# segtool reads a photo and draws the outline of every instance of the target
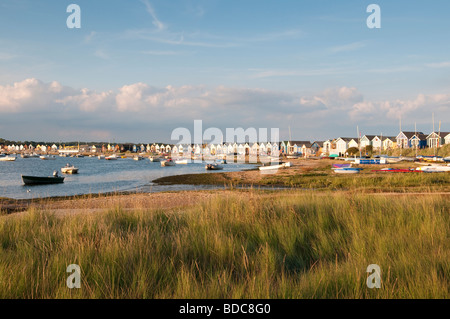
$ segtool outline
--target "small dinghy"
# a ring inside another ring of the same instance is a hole
[[[161,167],[171,166],[175,166],[175,163],[171,160],[173,159],[166,159],[168,160],[161,161]]]
[[[41,160],[54,160],[57,158],[54,156],[45,156],[43,155],[39,157]]]
[[[16,157],[8,156],[4,157],[0,157],[0,161],[15,161],[16,159]]]
[[[334,169],[334,172],[338,174],[356,174],[361,172],[362,168],[356,168],[346,167],[344,168],[338,168]]]
[[[284,163],[272,165],[268,164],[270,165],[261,166],[260,165],[259,170],[274,170],[283,168],[287,168],[292,166],[291,162],[286,162],[288,163]]]
[[[34,176],[28,176],[22,175],[22,179],[24,184],[27,185],[39,185],[52,184],[63,183],[64,181],[64,177],[59,177],[57,171],[54,171],[53,176],[48,177]]]
[[[214,164],[207,164],[205,167],[206,170],[222,170],[223,168],[223,166],[222,166],[217,163],[212,163]]]
[[[65,167],[61,168],[61,172],[65,174],[77,174],[78,172],[78,168],[77,168],[72,165],[68,163],[67,163]]]

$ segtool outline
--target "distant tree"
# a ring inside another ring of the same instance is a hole
[[[359,154],[359,149],[356,147],[352,147],[348,149],[347,149],[346,153],[351,156]]]

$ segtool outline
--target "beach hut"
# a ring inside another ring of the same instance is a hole
[[[427,136],[426,139],[426,145],[431,148],[438,147],[442,146],[442,145],[446,144],[446,139],[445,141],[446,136],[450,136],[450,132],[433,132]]]

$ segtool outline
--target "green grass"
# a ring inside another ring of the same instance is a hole
[[[52,213],[32,209],[25,213],[0,217],[0,298],[449,298],[450,281],[450,233],[449,200],[438,195],[410,196],[348,195],[341,193],[326,193],[289,192],[282,195],[248,191],[244,197],[239,192],[223,193],[203,204],[199,204],[187,209],[167,212],[144,209],[124,212],[119,205],[101,213],[81,214],[70,216],[58,216]],[[66,266],[74,263],[80,265],[82,270],[82,288],[70,290],[66,286]],[[369,264],[379,264],[382,272],[382,289],[369,289],[366,285],[366,269]]]
[[[407,191],[448,191],[450,188],[450,174],[446,173],[396,173],[392,174],[384,173],[373,173],[369,172],[355,175],[343,175],[314,173],[290,175],[275,175],[264,178],[260,183],[262,185],[281,185],[291,187],[298,187],[310,189],[339,190],[346,190],[350,189],[356,191],[360,190],[385,192],[394,191],[398,192]]]

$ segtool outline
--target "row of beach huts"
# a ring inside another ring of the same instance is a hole
[[[258,155],[265,154],[275,156],[282,155],[297,155],[307,157],[321,154],[343,156],[349,155],[347,151],[351,148],[366,150],[368,146],[374,151],[385,151],[400,148],[406,149],[411,148],[437,148],[450,143],[450,132],[434,132],[427,134],[420,132],[401,131],[397,136],[365,135],[359,138],[340,137],[322,141],[286,141],[276,142],[242,143],[198,144],[183,145],[158,143],[146,144],[120,144],[82,145],[70,146],[51,144],[53,145],[13,145],[0,145],[0,152],[16,152],[21,153],[34,152],[85,153],[130,152],[139,153],[170,154],[186,154],[221,155],[225,154],[246,155]]]

